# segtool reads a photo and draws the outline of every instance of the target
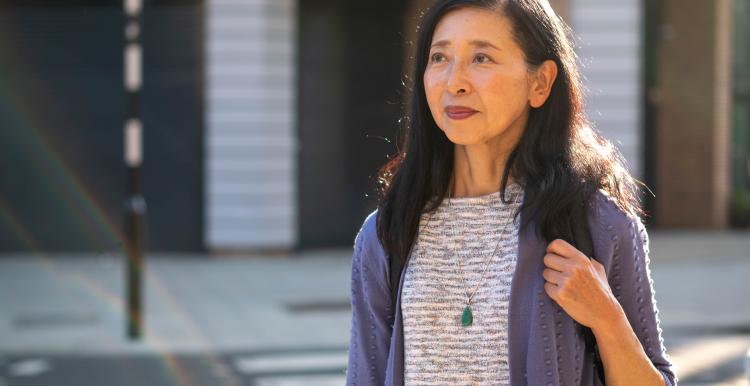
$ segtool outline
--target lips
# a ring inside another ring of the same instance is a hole
[[[464,119],[469,117],[479,112],[469,107],[461,106],[456,106],[452,105],[446,107],[445,110],[446,114],[452,119]]]

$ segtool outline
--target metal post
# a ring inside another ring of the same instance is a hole
[[[141,193],[140,182],[140,167],[142,163],[142,126],[140,116],[140,93],[142,81],[142,51],[140,41],[140,20],[143,0],[124,0],[125,21],[124,84],[127,95],[127,116],[124,129],[125,161],[127,169],[127,197],[125,207],[125,231],[126,237],[125,248],[127,256],[126,288],[127,298],[126,306],[127,328],[127,336],[131,339],[137,339],[142,336],[143,328],[142,297],[143,257],[145,230],[146,203]]]

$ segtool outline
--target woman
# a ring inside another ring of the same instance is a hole
[[[346,384],[367,385],[435,384],[440,385],[600,385],[675,385],[677,380],[663,345],[648,260],[648,237],[642,222],[635,180],[628,174],[618,151],[589,125],[584,115],[580,80],[566,27],[544,0],[440,0],[421,18],[406,128],[398,155],[381,169],[382,198],[378,208],[367,217],[356,237],[352,271],[352,324]]]

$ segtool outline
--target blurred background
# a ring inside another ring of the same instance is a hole
[[[125,0],[0,0],[0,385],[343,385],[350,325],[349,280],[354,236],[377,202],[375,173],[393,152],[416,23],[429,0]],[[748,385],[750,334],[750,71],[750,0],[549,0],[573,30],[587,90],[587,110],[596,127],[622,151],[633,174],[652,190],[642,198],[648,214],[651,268],[665,343],[682,385]]]

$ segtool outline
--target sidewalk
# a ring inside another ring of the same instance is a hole
[[[655,231],[650,234],[650,254],[653,279],[661,320],[666,329],[741,329],[750,334],[750,302],[747,297],[750,293],[750,232],[701,232]]]
[[[145,283],[145,337],[140,343],[126,340],[123,307],[124,281],[124,261],[114,256],[7,256],[0,258],[0,353],[37,351],[86,354],[159,351],[186,352],[277,349],[311,346],[346,346],[350,320],[349,291],[350,251],[341,249],[288,257],[216,258],[191,255],[148,255]]]
[[[275,366],[305,368],[325,367],[339,369],[332,384],[341,381],[340,369],[345,367],[350,324],[349,280],[352,248],[313,251],[294,256],[208,257],[203,255],[155,254],[147,256],[147,276],[145,282],[145,338],[133,343],[125,338],[125,321],[123,315],[124,261],[113,255],[0,256],[0,358],[35,354],[89,357],[156,355],[220,355],[228,353],[252,353],[235,359],[234,365],[241,370],[263,372]],[[694,376],[711,363],[706,357],[721,358],[731,362],[731,371],[736,372],[736,359],[750,343],[750,233],[676,232],[650,232],[651,268],[667,349],[683,374]],[[284,364],[280,365],[262,354],[287,353]],[[307,350],[319,353],[313,360],[302,354]]]
[[[180,351],[255,349],[314,346],[343,346],[347,344],[350,320],[349,293],[351,248],[315,251],[286,257],[209,257],[198,255],[172,255],[156,254],[147,256],[147,274],[144,290],[146,335],[142,342],[133,343],[124,338],[125,327],[123,314],[124,264],[122,259],[112,255],[86,256],[4,256],[0,258],[0,351],[54,350],[69,353],[165,350]],[[663,328],[750,328],[750,233],[651,232],[650,237],[652,274]]]

